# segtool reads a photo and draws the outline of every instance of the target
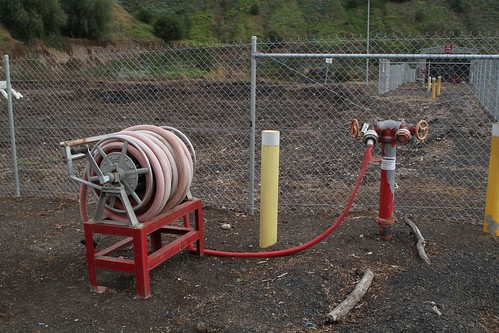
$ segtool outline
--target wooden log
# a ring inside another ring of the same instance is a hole
[[[374,275],[370,269],[366,269],[362,278],[351,293],[347,296],[345,300],[341,303],[327,315],[327,321],[332,322],[337,322],[343,318],[351,311],[364,295],[367,291],[371,285]]]
[[[404,220],[407,225],[412,229],[413,233],[417,240],[417,245],[416,243],[417,251],[419,256],[426,264],[431,265],[430,260],[425,251],[425,245],[426,243],[420,231],[416,225],[409,219],[406,217],[404,217]]]

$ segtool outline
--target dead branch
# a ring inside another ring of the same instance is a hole
[[[351,293],[347,296],[345,300],[341,303],[327,315],[327,320],[331,322],[337,322],[346,316],[355,306],[365,294],[369,288],[372,282],[374,275],[372,271],[367,268],[362,278]]]
[[[412,229],[413,233],[417,240],[417,245],[416,243],[417,251],[419,256],[426,264],[430,265],[430,260],[427,255],[425,251],[425,245],[426,243],[420,231],[416,225],[409,219],[406,217],[404,217],[404,220],[407,225]]]

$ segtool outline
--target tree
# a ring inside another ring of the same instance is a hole
[[[458,13],[465,13],[471,8],[469,0],[449,0],[449,5],[450,9],[451,9]]]
[[[176,17],[165,14],[157,18],[153,26],[155,35],[163,39],[165,42],[181,40],[186,34],[185,29],[181,21]]]
[[[70,37],[80,38],[101,39],[108,31],[110,22],[112,17],[112,0],[61,0],[62,6],[67,15],[67,24],[64,30],[65,34]]]
[[[151,24],[153,20],[154,16],[153,12],[150,10],[146,8],[140,8],[137,14],[136,13],[136,18],[141,21],[147,24]]]
[[[367,3],[366,1],[362,0],[347,0],[344,2],[344,6],[348,9],[353,9],[361,6],[365,6]]]
[[[259,4],[257,3],[253,3],[250,7],[250,11],[249,9],[250,15],[255,16],[259,15],[260,9]]]
[[[36,38],[44,39],[49,36],[59,36],[60,32],[66,21],[66,17],[60,5],[58,0],[0,0],[0,20],[11,32],[14,37],[25,41],[29,41]]]

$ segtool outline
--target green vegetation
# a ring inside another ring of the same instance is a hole
[[[0,0],[0,21],[5,27],[9,29],[14,38],[24,40],[29,40],[37,38],[42,39],[49,36],[58,35],[60,30],[64,25],[66,21],[66,17],[59,4],[59,0]]]
[[[120,0],[126,10],[139,19],[143,17],[143,11],[147,10],[146,20],[152,21],[164,14],[186,17],[190,20],[190,28],[186,35],[190,41],[201,42],[247,40],[253,35],[266,39],[275,40],[302,38],[311,38],[356,35],[365,35],[367,28],[367,0],[221,0]],[[403,34],[426,34],[496,32],[499,13],[496,0],[371,0],[370,29],[372,33]]]
[[[61,0],[61,5],[67,16],[67,23],[63,30],[65,35],[68,36],[77,38],[100,39],[108,32],[109,25],[112,13],[112,0]]]
[[[60,41],[61,36],[95,39],[102,38],[106,33],[111,17],[111,7],[114,0],[0,0],[0,21],[10,32],[14,38],[28,42],[37,39],[43,40],[51,46],[62,45]]]
[[[114,77],[133,79],[149,79],[156,78],[169,79],[173,80],[183,78],[189,78],[193,79],[205,77],[216,69],[216,64],[211,64],[209,54],[188,49],[179,49],[175,56],[167,55],[160,51],[151,51],[146,54],[136,56],[132,62],[129,58],[109,61],[101,63],[93,69],[95,77],[103,78],[116,78]]]
[[[112,8],[113,15],[109,27],[108,35],[105,38],[113,40],[125,40],[127,39],[143,41],[153,41],[157,39],[153,32],[153,27],[134,18],[121,6],[115,3]]]
[[[62,45],[61,37],[84,38],[98,40],[134,40],[155,41],[160,40],[196,44],[249,40],[254,34],[261,39],[278,41],[295,39],[358,35],[365,35],[367,28],[367,0],[136,0],[0,0],[0,24],[5,30],[0,29],[0,41],[7,41],[11,37],[22,41],[41,40],[50,46]],[[496,0],[371,0],[370,30],[372,34],[393,34],[496,33],[499,10]]]
[[[187,37],[187,33],[189,29],[189,25],[188,20],[184,19],[180,17],[166,14],[163,14],[155,20],[153,25],[154,29],[154,34],[164,40],[165,42],[176,41],[183,39]]]
[[[8,31],[1,25],[0,26],[0,42],[3,42],[8,41],[12,39]]]

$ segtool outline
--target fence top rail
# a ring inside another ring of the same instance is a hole
[[[439,54],[435,53],[417,54],[371,54],[367,53],[365,54],[353,53],[327,54],[305,53],[263,53],[257,52],[252,55],[256,58],[355,58],[378,59],[399,59],[403,58],[408,59],[429,59],[427,58],[436,59],[476,59],[499,60],[499,54]]]

